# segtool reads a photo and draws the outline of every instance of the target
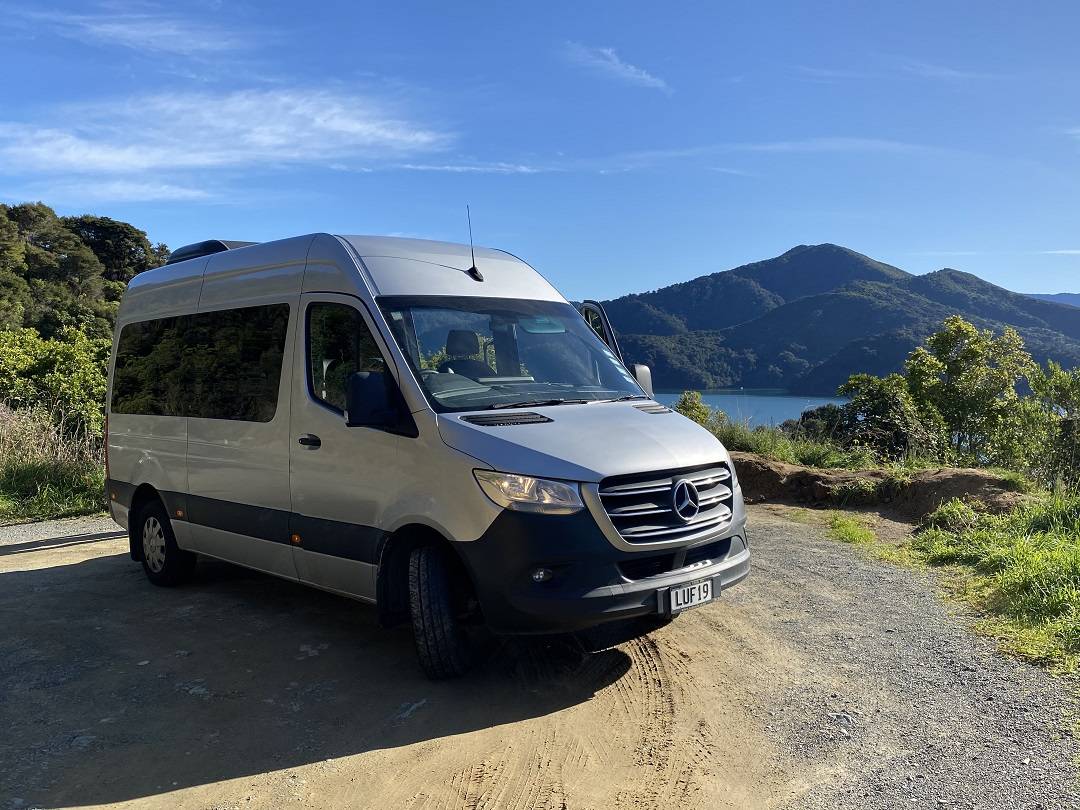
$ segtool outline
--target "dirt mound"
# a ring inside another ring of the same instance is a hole
[[[733,452],[732,457],[747,502],[782,502],[821,506],[871,506],[886,505],[901,518],[914,522],[933,511],[944,502],[954,498],[978,501],[988,512],[999,513],[1011,509],[1023,499],[1024,495],[1010,489],[1007,482],[995,474],[979,469],[946,468],[923,470],[902,476],[886,470],[826,470],[779,462],[749,453]]]

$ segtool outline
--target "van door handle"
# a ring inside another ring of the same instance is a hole
[[[308,447],[317,448],[321,447],[321,440],[318,436],[311,434],[304,434],[299,437],[298,442],[301,445]]]

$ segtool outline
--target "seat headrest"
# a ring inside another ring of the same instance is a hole
[[[480,343],[479,336],[474,332],[470,330],[461,330],[455,329],[448,332],[446,347],[447,354],[450,356],[468,356],[480,354]]]

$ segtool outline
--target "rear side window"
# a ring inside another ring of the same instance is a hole
[[[211,312],[130,324],[121,330],[114,373],[112,411],[116,413],[195,417],[260,422],[271,422],[276,410],[289,313],[288,304],[272,305]]]
[[[310,393],[317,400],[343,413],[346,406],[345,394],[348,377],[355,372],[375,371],[386,372],[386,364],[379,349],[359,312],[351,306],[337,303],[312,303],[307,310],[308,360],[308,380]]]
[[[183,388],[178,378],[178,360],[184,352],[179,340],[178,317],[129,324],[122,329],[118,344],[113,384],[112,409],[113,413],[176,416],[183,416]]]

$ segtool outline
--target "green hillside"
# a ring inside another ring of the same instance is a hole
[[[968,273],[946,269],[918,277],[843,247],[827,244],[797,247],[776,258],[709,275],[648,293],[627,296],[605,303],[629,361],[651,364],[659,388],[718,387],[780,387],[803,393],[830,394],[854,372],[885,374],[899,369],[907,353],[952,314],[959,314],[976,325],[1000,331],[1007,324],[1017,329],[1038,361],[1053,359],[1068,367],[1080,365],[1080,309],[1007,291]]]

